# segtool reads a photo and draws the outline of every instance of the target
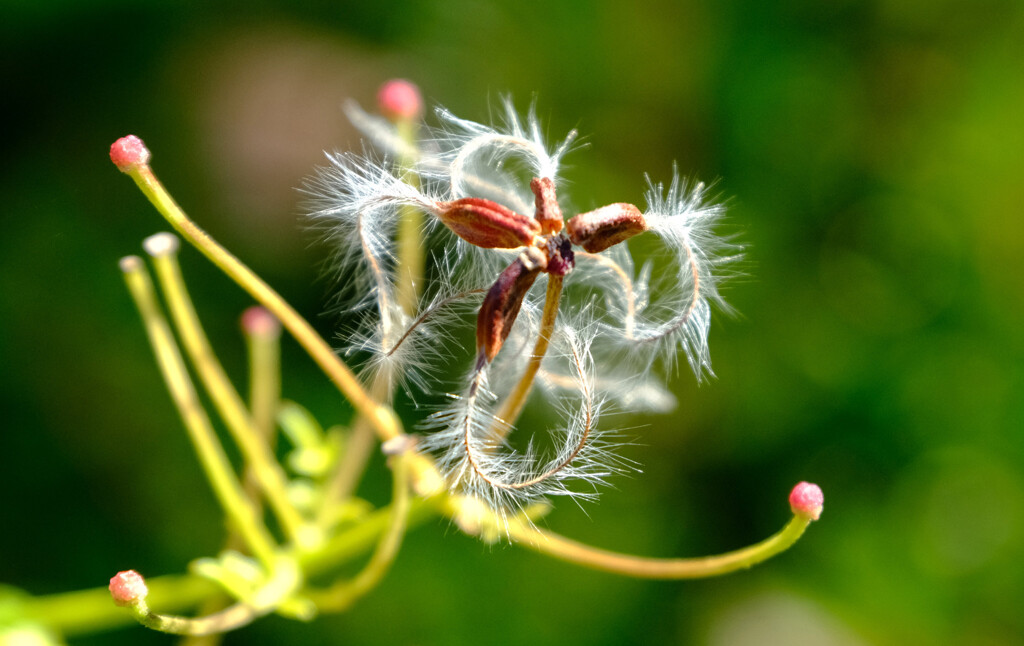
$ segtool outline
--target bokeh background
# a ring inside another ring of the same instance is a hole
[[[349,613],[303,625],[272,617],[227,638],[227,644],[598,644],[665,643],[721,645],[1024,644],[1024,179],[1024,5],[1014,0],[657,1],[645,3],[558,1],[273,2],[7,2],[0,4],[0,57],[5,113],[0,164],[0,395],[3,413],[0,458],[0,580],[38,595],[103,585],[112,572],[132,566],[148,574],[181,572],[191,559],[219,549],[223,528],[154,364],[116,263],[164,224],[106,157],[111,141],[130,132],[146,139],[159,175],[191,214],[331,335],[338,321],[322,315],[331,285],[319,277],[326,252],[302,226],[297,187],[328,150],[360,145],[339,107],[350,96],[371,107],[377,85],[392,76],[414,79],[430,102],[482,121],[506,92],[524,108],[533,96],[552,139],[578,126],[588,145],[567,158],[572,202],[582,210],[613,201],[642,202],[643,173],[667,180],[674,160],[685,175],[713,181],[730,206],[728,226],[747,247],[746,275],[725,290],[739,317],[717,316],[711,333],[716,379],[699,386],[686,371],[676,377],[677,414],[615,420],[641,429],[626,453],[644,468],[583,508],[562,501],[547,522],[551,528],[605,547],[653,555],[696,555],[733,549],[772,534],[788,519],[786,494],[799,479],[819,482],[827,495],[825,515],[793,550],[750,572],[699,582],[644,582],[586,571],[514,547],[482,545],[438,521],[414,530],[387,581]],[[230,371],[245,375],[236,315],[251,302],[188,249],[181,258],[199,310]],[[325,423],[345,422],[351,413],[294,344],[285,342],[285,394],[309,407]],[[72,644],[164,644],[171,638],[131,628],[72,640]],[[387,478],[377,464],[363,492],[371,500],[386,500]]]

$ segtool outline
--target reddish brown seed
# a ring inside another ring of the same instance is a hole
[[[548,261],[539,250],[531,247],[526,250],[501,273],[486,295],[479,311],[477,326],[477,351],[484,354],[488,362],[494,359],[509,334],[518,314],[525,296]]]
[[[616,203],[574,216],[566,225],[569,237],[574,244],[581,246],[588,252],[595,253],[602,251],[629,238],[648,230],[645,218],[636,206],[626,203]]]
[[[555,234],[563,229],[563,216],[558,204],[553,180],[547,177],[543,178],[532,178],[530,186],[535,195],[535,207],[536,211],[535,218],[539,223],[544,234]]]
[[[457,235],[475,246],[486,248],[514,248],[530,245],[541,230],[541,226],[533,218],[519,214],[493,201],[480,198],[464,198],[450,202],[438,204],[441,212],[439,216],[443,223]]]

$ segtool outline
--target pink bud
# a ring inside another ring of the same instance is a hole
[[[148,589],[142,576],[137,572],[133,570],[118,572],[110,581],[109,589],[114,602],[119,606],[126,606],[136,602],[144,600],[148,593]]]
[[[110,151],[110,157],[114,164],[123,172],[130,172],[133,168],[147,164],[150,157],[150,153],[142,140],[132,134],[119,139],[112,144]]]
[[[812,520],[818,520],[822,512],[824,499],[823,493],[818,485],[806,482],[800,482],[793,489],[789,497],[791,508],[794,515],[800,516]]]
[[[388,118],[395,121],[402,120],[410,120],[418,118],[422,112],[423,104],[419,90],[415,84],[402,79],[395,79],[387,82],[379,89],[377,96],[378,106],[381,113]]]
[[[279,335],[281,326],[278,320],[266,309],[260,306],[251,306],[244,311],[240,320],[243,331],[250,335],[260,337],[275,337]]]

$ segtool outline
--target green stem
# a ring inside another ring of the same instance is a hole
[[[204,332],[186,288],[176,256],[173,252],[153,253],[153,263],[172,316],[186,350],[213,402],[259,483],[262,490],[288,538],[293,541],[302,541],[304,520],[287,498],[287,477],[271,452],[269,446],[257,430],[240,396],[230,381],[215,354]]]
[[[762,542],[734,551],[712,556],[695,558],[653,558],[634,556],[592,547],[525,523],[509,523],[508,534],[514,540],[531,549],[568,562],[607,572],[640,578],[661,579],[691,579],[717,576],[749,568],[786,550],[801,537],[811,520],[801,516],[794,516],[782,530]]]
[[[395,299],[399,308],[410,318],[417,314],[425,266],[423,231],[423,213],[412,206],[401,206],[399,212],[399,220],[396,243],[397,249]],[[323,529],[333,516],[333,507],[353,494],[364,473],[375,444],[372,426],[360,415],[353,424],[345,454],[341,458],[325,490],[325,499],[317,522]],[[375,377],[370,387],[370,395],[379,402],[390,404],[393,399],[395,378],[385,369]],[[417,146],[418,121],[410,119],[399,119],[396,124],[399,135],[411,151],[418,153]],[[416,153],[398,159],[399,167],[409,169],[415,162]],[[403,176],[405,182],[418,189],[418,177],[408,169]],[[385,335],[384,345],[389,348],[399,342],[391,337],[393,333]],[[382,318],[389,317],[386,302],[379,305]],[[380,290],[379,299],[387,292]],[[367,257],[372,262],[372,256]]]
[[[269,568],[273,564],[275,547],[273,539],[258,517],[253,503],[245,494],[198,398],[182,358],[166,320],[159,309],[152,284],[140,258],[132,256],[120,261],[126,283],[139,310],[165,381],[180,414],[216,496],[227,515],[254,555]]]
[[[563,277],[550,275],[545,300],[538,337],[524,373],[515,387],[505,400],[496,415],[497,419],[506,423],[491,430],[500,437],[510,429],[518,418],[525,404],[539,369],[548,349],[557,317],[563,284]]]
[[[104,587],[32,598],[25,602],[25,610],[28,617],[54,629],[66,637],[73,637],[95,633],[133,623],[132,615],[113,603],[108,588]],[[372,513],[358,524],[340,533],[315,552],[298,555],[299,564],[308,576],[315,576],[360,556],[374,547],[380,535],[393,525],[393,511],[385,508]],[[207,599],[223,594],[221,588],[214,582],[196,575],[168,575],[145,579],[150,593],[146,600],[153,606],[168,612],[178,612],[193,608]],[[407,517],[409,525],[418,525],[439,513],[437,507],[419,499],[412,499]]]
[[[382,441],[402,435],[402,424],[388,406],[383,406],[369,396],[351,371],[335,354],[332,349],[300,315],[278,294],[250,269],[215,241],[186,215],[155,176],[147,164],[138,164],[126,170],[140,189],[159,212],[184,238],[255,299],[277,317],[361,415],[368,418]]]
[[[400,215],[396,243],[398,250],[396,297],[396,302],[410,318],[415,315],[418,309],[420,292],[424,274],[423,214],[419,209],[404,205],[399,211]],[[416,150],[418,122],[410,119],[401,119],[396,124],[400,137],[409,145],[411,150]],[[415,188],[419,188],[418,176],[411,172],[406,172],[403,177],[404,181]],[[407,168],[416,162],[414,157],[398,159],[400,167]]]
[[[326,590],[320,591],[307,590],[307,593],[321,611],[332,612],[339,612],[346,609],[372,589],[381,581],[395,559],[400,548],[406,529],[410,506],[410,497],[407,457],[403,455],[394,456],[392,467],[393,481],[393,498],[388,526],[382,534],[375,550],[365,568],[352,579],[340,581]]]

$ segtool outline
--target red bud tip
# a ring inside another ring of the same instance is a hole
[[[145,599],[148,594],[148,589],[142,576],[137,572],[133,570],[121,571],[110,580],[109,590],[115,603],[120,606],[126,606]]]
[[[241,328],[249,335],[261,337],[274,337],[278,335],[281,327],[279,322],[266,308],[259,306],[251,306],[244,311],[241,317]]]
[[[119,139],[112,144],[110,151],[110,158],[120,171],[127,173],[135,167],[147,164],[150,157],[150,153],[142,140],[132,134]]]
[[[812,520],[819,520],[823,509],[824,496],[822,491],[818,485],[806,482],[800,482],[793,489],[789,497],[791,508],[794,515],[800,516]]]
[[[423,108],[423,103],[418,87],[411,82],[401,79],[395,79],[387,82],[379,89],[377,96],[378,106],[381,113],[388,118],[395,121],[402,120],[412,120],[419,117]]]

